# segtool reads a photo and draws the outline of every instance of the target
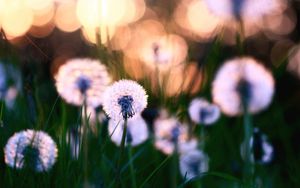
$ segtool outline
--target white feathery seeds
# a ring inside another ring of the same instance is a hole
[[[255,128],[254,131],[254,133],[250,140],[250,145],[252,148],[253,152],[251,158],[252,162],[255,162],[261,164],[266,164],[270,163],[273,159],[274,155],[274,148],[272,144],[268,141],[268,136],[260,132],[261,131],[257,128]],[[242,159],[245,159],[245,142],[243,142],[240,147],[240,151]]]
[[[143,87],[136,82],[131,80],[119,80],[107,88],[103,96],[103,108],[107,115],[112,119],[118,121],[126,118],[128,119],[133,117],[139,114],[146,108],[147,104],[147,99],[148,97]]]
[[[189,115],[192,121],[199,124],[210,125],[214,123],[219,119],[220,115],[220,110],[218,106],[213,104],[211,104],[206,100],[203,98],[196,98],[191,101],[191,102],[188,109]]]
[[[217,16],[227,19],[233,19],[240,18],[245,21],[249,21],[253,22],[258,20],[260,19],[265,15],[271,14],[275,12],[280,11],[283,7],[285,3],[284,1],[280,0],[204,0],[205,3],[210,11]]]
[[[224,63],[217,73],[213,82],[212,94],[214,103],[218,104],[224,113],[230,116],[234,116],[239,115],[243,113],[243,101],[246,102],[247,109],[249,113],[257,113],[264,109],[268,107],[272,100],[274,92],[274,87],[275,83],[272,75],[265,67],[252,58],[246,57],[242,58],[236,58],[228,61]]]
[[[20,169],[27,167],[37,172],[49,171],[54,164],[56,160],[57,156],[57,148],[56,144],[48,134],[42,131],[26,130],[14,134],[8,141],[6,145],[4,150],[5,156],[5,163],[9,166],[13,168]]]
[[[61,97],[68,103],[79,106],[83,105],[84,99],[86,95],[86,101],[88,106],[96,107],[102,104],[102,95],[107,86],[110,84],[111,80],[106,68],[99,60],[90,59],[86,58],[69,59],[65,64],[61,65],[58,72],[55,76],[57,90]]]
[[[182,176],[189,180],[198,176],[202,173],[207,172],[209,168],[209,159],[208,157],[203,151],[199,150],[192,150],[188,152],[181,155],[180,154],[179,162],[180,172]]]
[[[144,119],[139,115],[138,115],[134,118],[130,118],[127,123],[127,132],[125,145],[127,145],[130,143],[131,146],[136,146],[142,143],[148,139],[149,135],[149,133],[147,125]],[[116,145],[120,146],[123,134],[124,120],[116,121],[112,120],[109,120],[108,129],[109,135],[111,139]]]
[[[154,123],[155,143],[155,147],[159,150],[168,155],[172,154],[175,151],[176,143],[178,148],[177,147],[179,153],[184,153],[194,149],[197,147],[197,140],[193,138],[189,139],[188,134],[188,130],[187,125],[183,125],[179,122],[178,122],[176,118],[158,118]]]

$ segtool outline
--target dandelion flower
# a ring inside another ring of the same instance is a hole
[[[75,59],[72,59],[68,61],[63,65],[59,68],[58,72],[55,77],[56,83],[56,87],[58,92],[64,100],[68,103],[79,106],[83,105],[85,97],[88,106],[96,107],[102,104],[102,95],[111,80],[109,75],[105,66],[100,63],[100,61],[86,58],[84,59],[79,58]]]
[[[134,118],[128,119],[127,126],[126,145],[129,144],[132,146],[136,146],[142,143],[149,138],[149,133],[147,125],[144,119],[139,115],[138,115]],[[120,146],[121,143],[124,126],[124,120],[120,120],[119,122],[111,119],[108,126],[108,131],[112,141],[119,146]]]
[[[252,147],[253,153],[251,161],[254,162],[261,164],[266,164],[270,163],[273,159],[274,153],[274,149],[272,145],[268,140],[267,136],[259,131],[260,130],[256,128],[255,130],[254,128],[254,133],[250,140],[250,146]],[[241,145],[241,155],[243,159],[245,158],[244,151],[244,147],[245,145],[244,141]]]
[[[0,100],[4,99],[5,101],[5,103],[8,108],[12,108],[14,104],[15,99],[17,96],[22,87],[22,84],[20,72],[14,67],[11,64],[3,63],[0,61]]]
[[[182,176],[189,180],[198,176],[202,173],[204,173],[208,171],[209,167],[209,159],[207,155],[203,152],[199,150],[193,150],[181,155],[180,154],[179,163],[180,171]]]
[[[250,20],[254,21],[259,19],[265,15],[267,15],[278,11],[282,9],[283,5],[283,1],[279,0],[204,0],[205,3],[207,7],[211,12],[217,16],[227,19],[233,19],[238,18],[236,19]]]
[[[153,37],[149,37],[143,42],[141,47],[139,50],[139,57],[149,68],[154,69],[158,68],[160,70],[165,71],[169,70],[172,66],[176,66],[184,61],[187,55],[187,45],[184,39],[181,37],[177,35],[172,34],[170,35],[165,35]]]
[[[121,80],[116,82],[109,87],[107,89],[104,94],[103,107],[103,108],[106,113],[110,118],[118,121],[118,120],[131,118],[138,114],[139,114],[146,108],[147,104],[147,96],[145,91],[143,87],[136,82],[131,80]]]
[[[50,170],[50,169],[54,164],[56,160],[57,156],[57,147],[55,143],[50,136],[46,133],[42,131],[26,130],[27,131],[22,131],[14,134],[8,141],[6,145],[4,150],[5,156],[5,163],[11,167],[16,169],[29,168],[37,172],[41,172]]]
[[[271,73],[262,65],[255,60],[251,58],[243,57],[245,58],[238,58],[225,62],[224,64],[217,73],[213,83],[212,93],[213,97],[213,101],[220,106],[221,110],[226,114],[230,116],[238,115],[243,113],[243,107],[245,107],[249,113],[256,113],[268,107],[272,100],[273,95],[274,91],[274,80]]]
[[[155,147],[160,150],[164,153],[168,155],[172,154],[175,150],[176,144],[179,153],[184,153],[191,150],[196,148],[197,146],[197,140],[192,138],[193,139],[189,139],[188,134],[188,129],[186,125],[183,125],[179,122],[178,122],[176,118],[158,118],[154,123],[155,143]]]
[[[196,123],[207,125],[208,125],[212,124],[216,122],[220,116],[220,110],[218,106],[213,104],[211,104],[206,100],[202,98],[196,98],[192,100],[189,106],[188,111],[191,119]]]

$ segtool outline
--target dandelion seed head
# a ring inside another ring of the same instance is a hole
[[[123,117],[123,119],[127,119],[133,117],[135,113],[133,107],[132,109],[133,98],[130,96],[125,96],[127,95],[123,96],[118,99],[118,103],[121,107],[121,113]]]
[[[85,94],[87,90],[91,87],[91,81],[90,79],[85,77],[86,76],[82,76],[77,79],[77,83],[76,84],[78,88],[82,94]]]
[[[273,159],[274,155],[274,149],[272,144],[268,141],[268,137],[259,130],[260,129],[255,128],[254,131],[254,133],[250,140],[250,146],[251,146],[253,151],[253,155],[251,157],[252,162],[255,162],[261,164],[266,164],[270,163]],[[245,148],[245,144],[244,141],[241,145],[240,150],[242,158],[245,159],[245,155],[244,153],[245,151],[244,146]]]
[[[190,151],[181,155],[180,154],[179,163],[180,170],[182,177],[186,177],[187,180],[189,180],[195,177],[200,175],[200,174],[208,171],[209,167],[209,159],[207,155],[203,152],[200,150],[194,150]]]
[[[281,0],[204,0],[205,3],[208,9],[214,14],[225,19],[241,19],[245,21],[256,21],[260,19],[265,15],[271,14],[275,12],[277,12],[283,9],[285,5],[285,2]]]
[[[143,118],[139,115],[136,116],[136,117],[128,119],[127,124],[127,126],[126,145],[130,144],[132,146],[136,146],[142,143],[148,139],[149,135],[147,124]],[[111,139],[116,145],[120,146],[122,138],[123,133],[124,121],[122,120],[118,121],[111,119],[109,121],[108,130],[110,137],[111,135]]]
[[[27,131],[22,131],[14,134],[8,141],[4,149],[5,157],[5,163],[10,167],[18,169],[29,168],[37,172],[41,172],[50,170],[54,164],[56,160],[57,156],[57,147],[55,143],[50,136],[46,133],[42,131],[26,130]]]
[[[9,109],[13,107],[15,100],[20,91],[22,87],[21,75],[20,74],[19,70],[18,70],[10,64],[4,63],[1,60],[0,62],[0,100],[4,99],[5,101],[5,103],[8,108]]]
[[[156,119],[154,123],[155,143],[155,147],[159,150],[168,155],[172,154],[175,150],[176,144],[179,153],[184,153],[191,150],[196,148],[197,146],[197,140],[193,138],[189,139],[188,134],[188,130],[186,125],[182,124],[175,118],[171,117],[172,118],[160,118]]]
[[[105,66],[101,62],[97,60],[85,58],[77,58],[68,60],[65,64],[61,65],[58,72],[55,76],[57,90],[61,97],[68,103],[79,106],[83,105],[84,99],[86,96],[87,105],[89,106],[96,107],[102,104],[102,95],[104,91],[111,81],[110,77]]]
[[[121,80],[116,82],[109,87],[107,89],[104,94],[103,107],[104,110],[109,117],[115,120],[128,119],[132,118],[140,113],[146,108],[147,104],[147,96],[145,91],[143,87],[136,82],[131,80]]]
[[[274,92],[274,80],[272,74],[262,65],[252,58],[245,57],[243,58],[238,58],[225,62],[223,66],[218,71],[213,82],[212,94],[214,103],[218,104],[224,113],[230,116],[234,116],[239,115],[243,113],[243,104],[247,109],[248,113],[257,113],[263,110],[268,107],[272,100]]]
[[[191,101],[191,102],[188,109],[189,115],[193,122],[206,125],[210,125],[214,123],[219,119],[220,115],[220,110],[218,106],[213,104],[211,104],[206,100],[202,98],[196,98]]]

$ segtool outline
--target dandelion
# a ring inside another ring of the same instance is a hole
[[[172,154],[175,150],[176,146],[179,148],[177,148],[179,153],[184,153],[197,147],[197,140],[193,138],[189,139],[188,134],[188,129],[186,125],[183,125],[179,122],[178,122],[176,118],[158,118],[154,123],[155,143],[155,147],[160,150],[164,153],[168,155]]]
[[[57,90],[61,97],[68,103],[79,106],[83,105],[84,100],[86,99],[87,106],[98,107],[102,102],[102,95],[111,80],[109,75],[105,66],[100,63],[100,61],[86,58],[82,59],[80,57],[76,59],[72,59],[68,61],[63,65],[59,68],[58,72],[55,77]]]
[[[139,114],[144,110],[147,105],[147,96],[145,91],[143,87],[136,82],[131,80],[121,80],[116,82],[112,86],[108,87],[104,94],[103,108],[107,115],[112,119],[117,121],[123,119],[128,119],[133,117]]]
[[[180,171],[182,176],[189,180],[198,176],[208,171],[209,167],[209,159],[208,157],[203,151],[199,150],[193,150],[181,155],[180,154],[179,163]]]
[[[171,34],[169,35],[165,35],[152,37],[148,37],[142,44],[141,48],[139,49],[140,53],[139,52],[139,57],[149,68],[154,69],[158,68],[160,70],[164,71],[169,70],[172,66],[176,66],[183,62],[185,59],[187,55],[187,45],[184,39],[177,35]]]
[[[196,98],[191,101],[191,102],[188,109],[189,115],[193,122],[200,124],[208,125],[212,124],[216,122],[220,116],[220,110],[218,106],[213,104],[211,104],[206,100],[202,98]]]
[[[270,163],[273,159],[274,153],[274,149],[272,145],[268,140],[268,138],[265,134],[261,133],[259,129],[255,128],[254,131],[254,133],[250,140],[250,145],[252,149],[253,147],[253,154],[251,157],[252,162],[255,162],[261,164],[266,164]],[[245,143],[242,143],[240,149],[242,158],[245,159],[244,151],[245,145]]]
[[[42,131],[26,130],[27,131],[22,131],[14,134],[8,141],[6,145],[4,150],[5,156],[5,163],[9,166],[16,169],[29,168],[37,172],[49,171],[54,164],[56,160],[57,156],[57,147],[55,143],[50,136],[46,133]]]
[[[139,115],[138,115],[134,118],[132,118],[128,120],[127,125],[127,129],[125,141],[126,146],[128,143],[132,146],[136,146],[142,143],[148,139],[149,135],[149,133],[147,125],[144,119]],[[120,122],[111,119],[110,121],[109,119],[108,131],[112,141],[117,145],[120,146],[124,127],[124,120],[118,121]]]
[[[221,110],[226,114],[230,116],[233,116],[241,114],[244,112],[243,108],[246,108],[249,113],[257,113],[264,109],[268,107],[272,100],[274,92],[274,80],[271,73],[254,59],[246,57],[242,58],[238,58],[225,62],[218,72],[213,82],[212,94],[213,96],[213,101],[220,106]]]
[[[15,99],[17,96],[22,87],[21,75],[20,74],[19,70],[18,70],[10,64],[2,63],[0,60],[0,100],[4,100],[6,105],[8,108],[12,108],[14,104]]]
[[[220,17],[227,19],[241,19],[249,21],[254,21],[258,20],[264,16],[265,15],[272,14],[272,13],[280,11],[283,7],[283,1],[279,0],[204,0],[205,3],[208,9],[214,14]]]

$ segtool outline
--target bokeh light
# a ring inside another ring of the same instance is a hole
[[[65,3],[59,4],[56,11],[55,22],[56,26],[61,30],[65,32],[71,32],[75,31],[81,27],[81,25],[78,20],[76,14],[76,3],[71,1],[67,3]]]

